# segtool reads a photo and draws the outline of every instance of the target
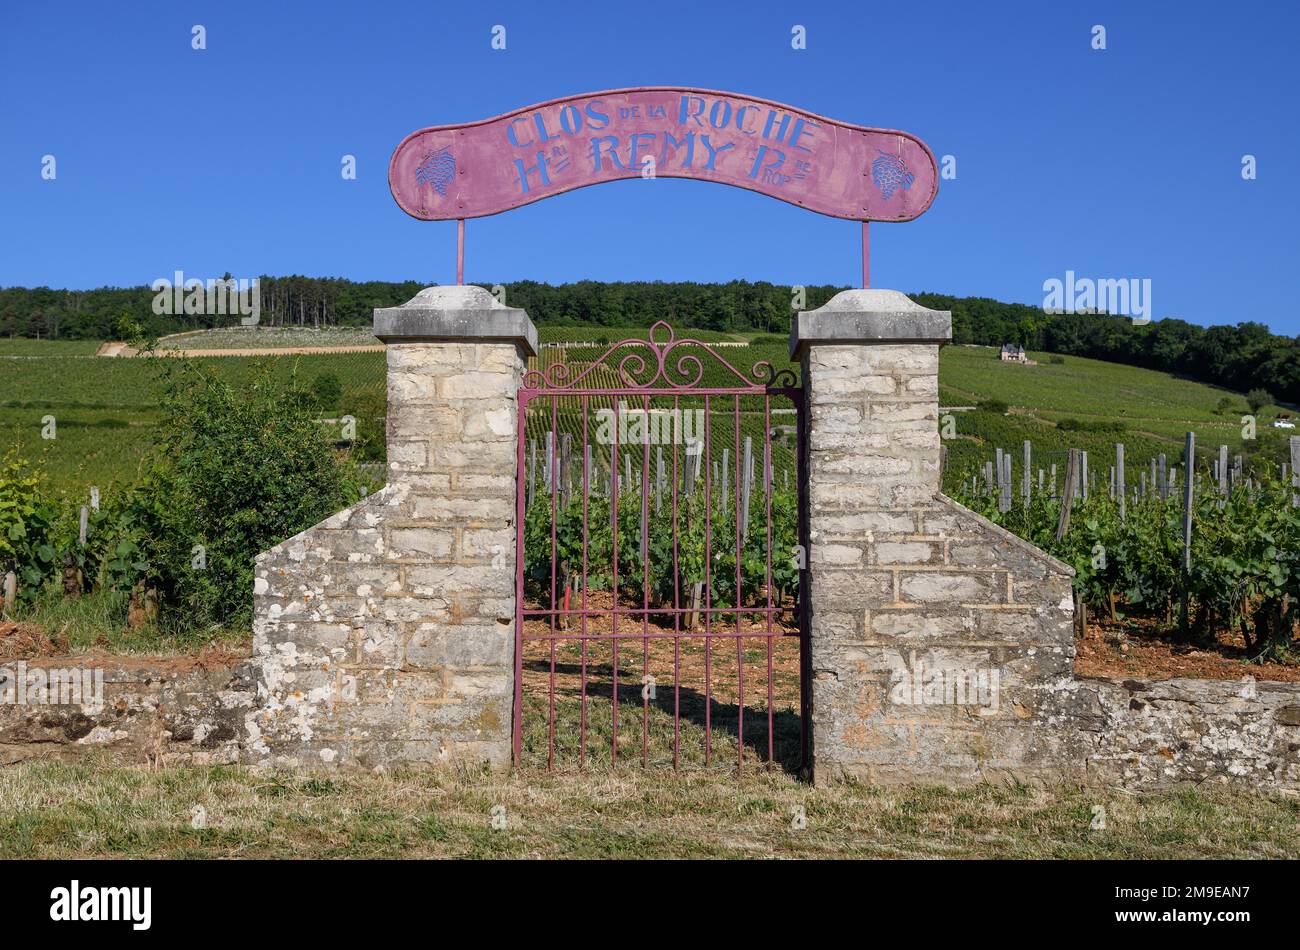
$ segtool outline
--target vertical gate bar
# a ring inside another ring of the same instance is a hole
[[[617,760],[618,709],[618,649],[617,626],[619,599],[618,570],[618,498],[620,487],[617,468],[621,400],[615,400],[611,465],[612,558],[612,633],[611,642],[612,664],[612,718],[611,765]]]
[[[677,434],[674,430],[672,440],[672,657],[672,768],[678,768],[681,762],[681,569],[677,563]],[[673,417],[681,404],[680,396],[672,396]]]
[[[773,580],[772,571],[772,552],[773,540],[772,517],[771,442],[770,403],[771,399],[769,394],[764,395],[764,484],[767,532],[766,585],[767,595],[766,599],[767,613],[766,620],[767,642],[767,695],[768,717],[768,769],[771,770],[774,758],[773,668],[772,589]]]
[[[523,527],[525,514],[526,486],[523,476],[526,433],[526,412],[528,397],[522,390],[518,395],[517,422],[518,443],[516,453],[517,479],[516,500],[515,625],[514,689],[513,706],[512,747],[513,760],[516,767],[521,766],[522,742],[522,674],[524,589],[523,584],[525,531]]]
[[[743,680],[743,645],[741,637],[741,569],[742,547],[740,502],[742,489],[741,474],[742,465],[736,464],[736,502],[737,508],[735,524],[735,594],[734,598],[738,693],[737,699],[738,723],[737,735],[738,753],[738,772],[743,770],[743,721],[744,703]],[[740,438],[741,398],[738,393],[734,398],[734,433],[737,463],[741,457]]]
[[[587,626],[588,505],[591,452],[588,440],[588,422],[589,398],[584,394],[581,398],[581,409],[583,417],[583,448],[584,456],[582,493],[583,538],[582,542],[581,649],[580,726],[579,769],[583,768],[585,764],[586,732],[587,728],[587,657],[588,653]]]
[[[705,670],[705,723],[706,727],[705,746],[705,760],[706,768],[711,762],[711,710],[712,704],[711,689],[712,621],[711,593],[712,556],[711,551],[711,493],[706,490],[705,497],[705,538],[706,542],[704,564],[705,603],[704,622]],[[706,455],[710,452],[711,416],[711,397],[705,395],[705,450]]]
[[[674,626],[674,742],[673,761],[675,769],[679,767],[680,755],[680,683],[681,599],[678,546],[678,469],[677,436],[674,430],[672,455],[673,477],[671,494],[672,502],[674,610],[673,614]],[[679,397],[674,396],[674,418],[679,408]]]
[[[550,468],[551,508],[552,529],[551,534],[550,645],[550,662],[548,696],[548,769],[553,768],[555,725],[555,689],[557,620],[556,579],[558,549],[557,540],[557,495],[558,481],[556,467],[558,459],[558,441],[555,437],[558,418],[558,395],[551,397],[551,433],[548,447],[549,451],[548,464]]]
[[[643,743],[642,766],[648,768],[648,737],[649,681],[648,625],[649,559],[648,536],[649,500],[649,450],[650,398],[647,394],[643,399],[643,463],[641,473],[642,498],[641,517],[641,543],[643,563],[643,610],[642,614],[643,650],[642,678],[643,684]]]

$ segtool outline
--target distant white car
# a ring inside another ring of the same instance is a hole
[[[1296,428],[1295,423],[1289,420],[1278,419],[1272,423],[1273,428],[1288,429],[1292,429]]]

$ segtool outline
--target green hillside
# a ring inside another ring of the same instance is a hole
[[[1228,444],[1230,453],[1282,462],[1287,436],[1297,430],[1273,430],[1270,423],[1286,410],[1274,406],[1262,408],[1256,421],[1256,440],[1243,440],[1242,417],[1251,412],[1242,394],[1156,371],[1080,357],[1059,357],[1035,352],[1027,354],[1037,366],[1000,362],[996,347],[949,346],[940,353],[940,401],[942,407],[974,406],[990,400],[1006,403],[1008,412],[973,411],[953,413],[958,439],[949,441],[949,470],[966,469],[989,458],[996,446],[1014,452],[1018,464],[1023,440],[1031,440],[1036,457],[1048,463],[1062,461],[1068,448],[1085,449],[1104,466],[1093,471],[1105,471],[1113,460],[1115,442],[1124,443],[1128,464],[1144,464],[1157,454],[1181,455],[1187,431],[1196,432],[1198,454],[1207,456]],[[1076,420],[1087,427],[1115,426],[1119,431],[1062,430]]]
[[[995,348],[951,345],[940,353],[940,403],[951,411],[957,437],[947,441],[950,480],[971,474],[999,447],[1020,455],[1022,440],[1031,439],[1037,461],[1047,467],[1072,446],[1090,451],[1096,473],[1106,472],[1117,441],[1125,443],[1129,464],[1141,465],[1160,452],[1172,457],[1181,452],[1185,431],[1196,430],[1199,448],[1207,454],[1226,443],[1232,452],[1281,461],[1288,431],[1268,427],[1280,410],[1273,406],[1260,412],[1257,441],[1243,443],[1241,418],[1248,410],[1243,395],[1146,369],[1077,357],[1032,353],[1036,366],[1000,363]],[[133,479],[159,417],[154,382],[158,368],[153,360],[94,358],[94,342],[18,340],[0,340],[0,446],[21,443],[24,454],[42,458],[53,485],[80,498],[88,487]],[[337,376],[344,394],[333,415],[355,415],[367,459],[382,460],[384,397],[382,352],[212,358],[211,363],[233,379],[247,379],[258,362],[272,361],[284,382],[294,375],[309,386],[322,375]],[[542,332],[544,342],[575,342],[585,347],[543,350],[543,359],[582,363],[599,357],[605,341],[644,336],[645,328],[549,327]],[[748,347],[721,347],[718,352],[740,371],[763,359],[778,369],[789,367],[785,342],[770,336],[757,336]],[[678,335],[733,342],[745,339],[741,334],[680,330]],[[1063,430],[1074,419],[1087,426],[1119,424],[1123,431]],[[1007,412],[992,410],[956,411],[993,400],[1007,404]],[[725,372],[710,366],[707,384],[728,385]],[[48,416],[54,416],[55,439],[41,438]]]

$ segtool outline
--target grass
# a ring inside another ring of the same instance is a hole
[[[235,649],[248,648],[251,636],[247,630],[214,629],[197,634],[168,624],[150,623],[133,630],[127,627],[129,595],[123,591],[99,590],[74,598],[64,597],[62,590],[51,584],[29,604],[22,605],[13,613],[12,620],[39,625],[51,640],[61,643],[66,640],[66,647],[73,653],[92,650],[122,654],[174,654],[191,652],[206,643],[213,642]]]
[[[154,770],[91,759],[73,763],[24,763],[0,771],[0,858],[732,858],[1210,858],[1294,858],[1300,856],[1300,801],[1275,795],[1189,790],[1139,796],[1110,791],[986,784],[963,790],[936,788],[887,789],[848,783],[815,788],[783,775],[724,776],[626,767],[605,775],[522,771],[507,775],[425,770],[323,776],[250,771],[242,768],[173,766]],[[1090,830],[1095,805],[1106,808],[1106,830]],[[206,827],[191,827],[194,807],[202,807]],[[493,828],[493,811],[504,816],[504,828]]]
[[[948,489],[955,489],[955,480],[971,475],[1001,447],[1012,452],[1018,480],[1022,442],[1028,439],[1033,444],[1034,466],[1047,470],[1054,462],[1062,474],[1068,448],[1087,450],[1099,491],[1105,489],[1117,442],[1125,444],[1129,485],[1137,485],[1139,468],[1164,453],[1172,464],[1180,464],[1186,432],[1196,431],[1198,458],[1204,463],[1225,443],[1232,455],[1261,451],[1278,460],[1283,457],[1286,431],[1267,428],[1280,409],[1266,406],[1259,414],[1257,442],[1243,441],[1241,417],[1249,412],[1243,395],[1157,371],[1071,356],[1058,363],[1050,363],[1051,353],[1031,353],[1039,365],[1027,366],[999,362],[996,347],[953,346],[940,351],[940,406],[972,406],[983,400],[1001,400],[1011,408],[1007,414],[983,411],[953,413],[958,438],[948,440]],[[1056,425],[1066,419],[1122,423],[1125,431],[1114,433],[1061,430]],[[1215,410],[1225,397],[1232,405],[1221,413]]]
[[[969,405],[979,400],[994,399],[1029,410],[1034,418],[1052,423],[1068,418],[1098,421],[1123,421],[1131,433],[1179,445],[1187,430],[1195,428],[1202,443],[1226,443],[1238,450],[1242,444],[1240,416],[1249,412],[1244,397],[1231,391],[1152,370],[1072,356],[1055,365],[1047,353],[1028,354],[1039,363],[1033,367],[999,362],[996,347],[950,347],[941,350],[940,373],[942,405]],[[1227,397],[1233,408],[1220,415],[1214,411],[1220,400]],[[1277,415],[1277,406],[1261,410],[1260,420],[1270,420]]]

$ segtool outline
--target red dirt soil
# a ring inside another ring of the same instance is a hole
[[[1248,674],[1259,680],[1300,682],[1300,664],[1254,663],[1248,661],[1244,642],[1239,633],[1231,636],[1221,633],[1214,647],[1198,647],[1175,642],[1153,622],[1130,619],[1116,624],[1089,624],[1085,638],[1077,641],[1076,672],[1083,676],[1114,678],[1137,678],[1157,680],[1179,677],[1237,680]]]
[[[232,667],[248,658],[248,653],[228,646],[208,646],[194,652],[165,655],[137,654],[117,654],[98,649],[73,653],[65,635],[60,634],[52,638],[44,628],[37,624],[0,621],[0,660],[28,660],[40,665],[42,660],[63,660],[74,655],[78,664],[92,667],[107,666],[129,669],[147,669],[160,673],[180,674],[196,669],[223,669]]]

